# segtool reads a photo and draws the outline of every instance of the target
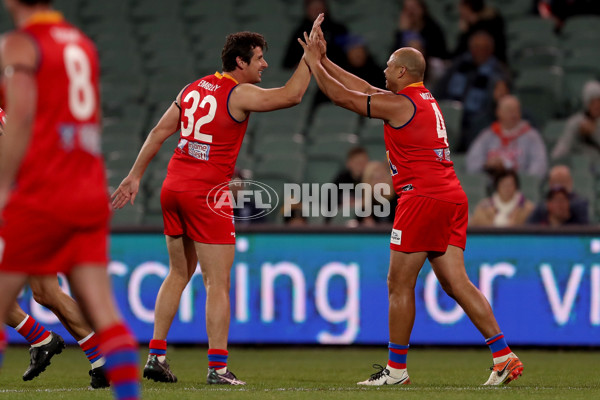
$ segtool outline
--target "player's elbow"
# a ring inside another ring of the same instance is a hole
[[[290,95],[288,98],[288,102],[290,107],[293,106],[300,104],[302,100],[302,93],[297,93]]]

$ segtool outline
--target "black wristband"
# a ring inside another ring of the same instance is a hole
[[[370,110],[371,104],[371,96],[370,94],[367,98],[367,117],[370,118],[371,118],[371,114]]]

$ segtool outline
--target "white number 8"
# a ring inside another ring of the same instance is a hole
[[[91,79],[91,71],[89,59],[84,51],[78,46],[74,44],[70,44],[65,47],[63,56],[67,74],[69,81],[69,108],[72,115],[77,119],[81,121],[89,119],[95,111],[96,107],[96,98],[93,85]]]

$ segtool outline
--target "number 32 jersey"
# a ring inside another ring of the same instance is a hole
[[[31,139],[18,171],[14,188],[6,208],[7,214],[11,207],[23,207],[34,212],[40,212],[52,219],[57,219],[66,224],[84,227],[107,223],[110,214],[104,164],[101,156],[99,122],[100,110],[98,85],[99,75],[99,64],[95,45],[82,32],[65,21],[60,13],[53,11],[45,11],[34,14],[20,31],[32,39],[38,51],[38,64],[34,76],[37,88],[37,101]],[[6,109],[10,120],[11,109]]]
[[[445,123],[436,101],[428,90],[420,82],[408,86],[397,93],[406,97],[414,104],[415,111],[411,119],[403,127],[394,127],[385,122],[384,127],[384,135],[387,153],[395,191],[400,196],[420,195],[459,204],[465,203],[467,199],[454,170],[448,146]]]
[[[207,76],[188,85],[181,94],[180,139],[168,167],[167,176],[164,183],[164,188],[173,191],[198,191],[208,194],[212,188],[222,183],[229,182],[234,171],[235,164],[248,124],[248,117],[243,121],[236,121],[229,112],[228,103],[230,94],[238,84],[237,80],[227,74],[217,73]]]

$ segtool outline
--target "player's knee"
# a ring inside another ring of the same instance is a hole
[[[417,282],[409,279],[401,279],[396,276],[388,275],[387,280],[388,291],[390,295],[392,295],[398,292],[407,291],[411,292],[414,291]]]
[[[40,289],[32,290],[33,298],[37,303],[43,306],[48,308],[52,308],[56,301],[56,296],[48,290]]]
[[[440,285],[441,287],[448,296],[456,300],[457,287],[456,288],[457,285],[449,281],[445,280],[439,280]]]
[[[224,291],[229,292],[231,286],[230,281],[231,281],[229,276],[225,277],[215,276],[204,276],[204,281],[206,289],[216,290],[220,290]]]

